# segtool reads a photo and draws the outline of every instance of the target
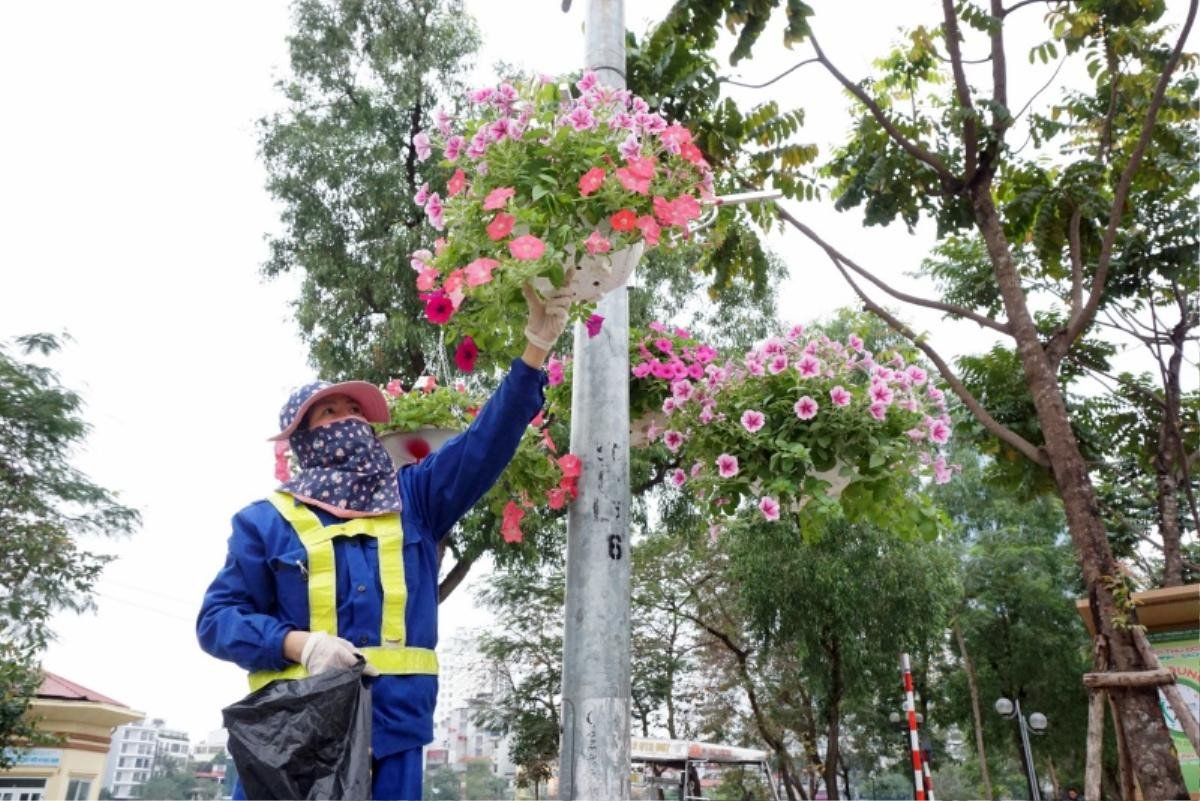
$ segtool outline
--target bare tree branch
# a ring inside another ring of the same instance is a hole
[[[1000,17],[1004,17],[1023,7],[1037,3],[1051,3],[1056,0],[1022,0],[1009,8],[1001,10]]]
[[[1049,468],[1049,461],[1042,450],[994,419],[969,390],[940,354],[900,320],[876,303],[861,289],[848,272],[849,263],[831,246],[784,210],[777,206],[777,211],[782,217],[824,249],[831,261],[862,301],[868,310],[885,321],[894,330],[912,342],[933,362],[945,380],[976,418],[986,429],[1036,464]]]
[[[964,114],[963,121],[962,136],[964,148],[964,182],[970,184],[975,177],[978,155],[978,134],[974,109],[962,62],[960,43],[961,36],[953,0],[942,0],[945,29],[945,39],[954,78],[956,96],[960,106],[969,113]]]
[[[760,89],[771,85],[780,80],[801,67],[813,63],[819,63],[819,59],[815,58],[809,58],[801,61],[774,77],[765,82],[758,84],[753,84],[743,83],[724,76],[718,78],[718,82],[740,87],[752,89]]]
[[[1007,85],[1007,69],[1002,22],[1004,11],[1001,0],[991,0],[991,13],[995,21],[990,33],[993,81],[993,102],[1008,112]],[[1011,119],[1005,119],[994,107],[992,119],[992,130],[996,140],[992,146],[998,148],[1002,142],[1005,129],[1011,124]]]
[[[940,159],[906,137],[895,125],[875,100],[858,85],[852,82],[827,59],[814,36],[809,36],[817,55],[818,61],[849,91],[862,102],[893,140],[912,156],[932,168],[947,187],[957,191],[960,187],[960,182]]]
[[[1079,311],[1083,302],[1083,261],[1080,230],[1082,214],[1082,209],[1076,205],[1069,224],[1069,236],[1070,256],[1072,272],[1071,277],[1070,316],[1074,317]]]
[[[1047,89],[1051,86],[1066,62],[1066,55],[1059,62],[1055,70],[1047,81],[1032,95],[1022,108],[1013,118],[1014,120],[1018,119],[1029,109],[1036,98]]]
[[[1175,46],[1157,82],[1136,146],[1121,176],[1113,202],[1094,276],[1092,290],[1082,310],[1072,317],[1065,330],[1056,335],[1049,344],[1048,353],[1052,361],[1057,362],[1076,340],[1093,317],[1103,295],[1119,225],[1134,175],[1139,167],[1146,150],[1172,74],[1180,59],[1183,46],[1189,34],[1197,12],[1198,0],[1191,0],[1187,17]]]
[[[1008,325],[957,305],[910,295],[893,288],[821,239],[812,229],[802,223],[785,210],[777,206],[778,215],[839,261],[896,299],[914,305],[938,310],[954,316],[970,320],[982,326],[1006,335],[1011,334]]]

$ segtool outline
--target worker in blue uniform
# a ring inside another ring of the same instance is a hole
[[[234,515],[226,562],[207,591],[196,623],[202,649],[250,672],[250,688],[351,666],[364,656],[372,687],[372,790],[374,799],[421,799],[422,746],[432,741],[437,678],[438,543],[467,511],[490,489],[514,454],[524,430],[543,405],[544,360],[566,324],[569,296],[560,289],[543,299],[527,287],[527,347],[467,430],[418,463],[396,471],[369,423],[388,420],[386,400],[379,388],[365,382],[312,383],[296,391],[281,410],[279,439],[287,438],[301,471],[266,499],[254,502]]]

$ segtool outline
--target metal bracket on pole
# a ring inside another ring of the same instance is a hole
[[[716,197],[708,203],[709,207],[693,227],[693,232],[705,229],[714,223],[720,208],[724,206],[746,205],[753,203],[772,201],[783,197],[783,192],[778,190],[761,190],[720,196]]]

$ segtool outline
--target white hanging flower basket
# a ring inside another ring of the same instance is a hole
[[[412,431],[389,431],[379,435],[379,439],[391,457],[395,466],[399,468],[416,463],[438,449],[450,439],[461,432],[451,429],[425,427]]]
[[[568,249],[569,256],[566,266],[567,275],[566,287],[571,291],[573,302],[595,302],[610,292],[623,286],[642,256],[645,244],[638,242],[633,245],[610,253],[592,255],[583,250],[582,254]],[[545,296],[554,288],[548,278],[538,277],[531,282],[532,286]]]
[[[857,472],[840,459],[837,459],[832,467],[823,471],[812,471],[809,475],[829,483],[830,487],[824,491],[826,495],[835,499],[839,497],[845,489],[858,477]],[[791,511],[798,512],[806,505],[810,498],[806,496],[791,505]]]

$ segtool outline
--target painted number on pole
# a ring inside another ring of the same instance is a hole
[[[608,553],[611,560],[620,560],[622,557],[622,545],[623,539],[621,534],[611,534],[608,539]]]

